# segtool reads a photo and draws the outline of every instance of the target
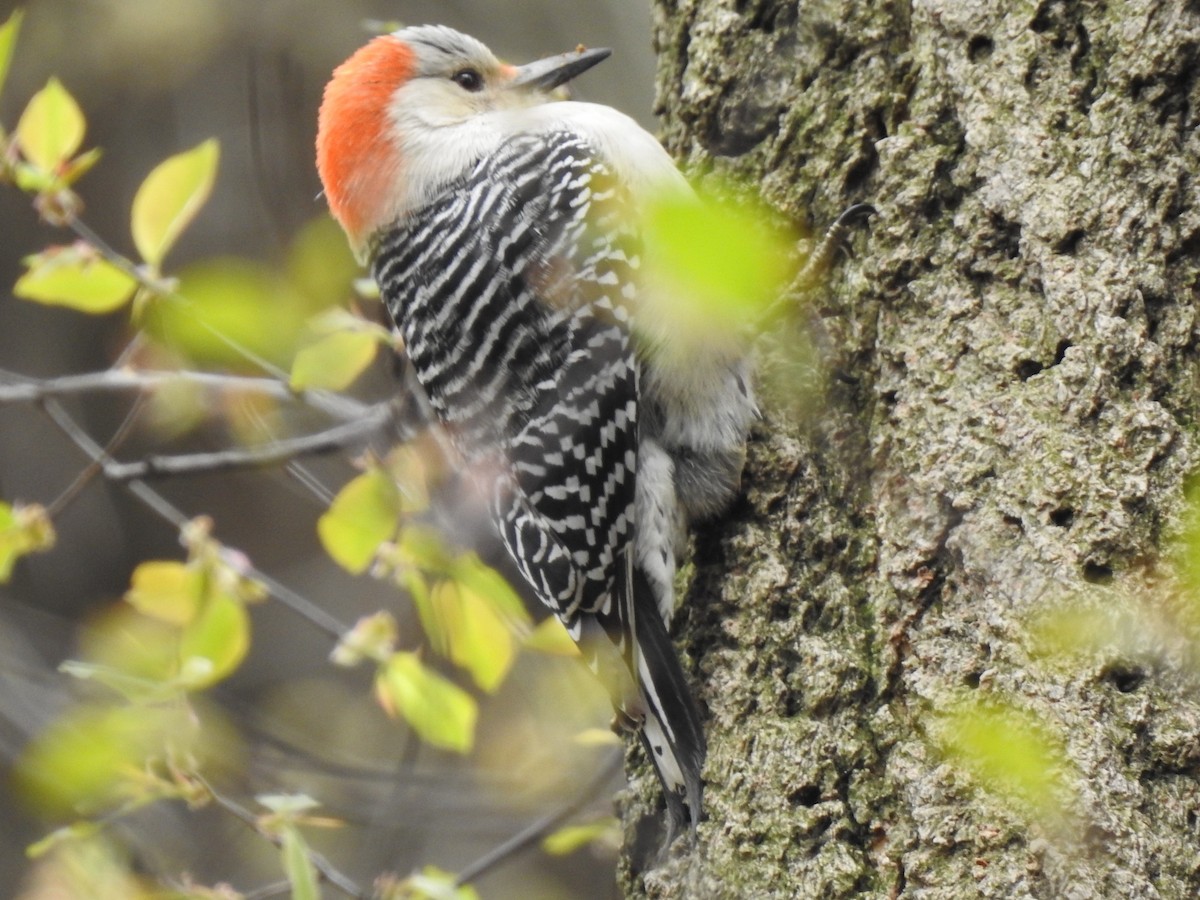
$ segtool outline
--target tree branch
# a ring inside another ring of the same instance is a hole
[[[509,860],[533,844],[559,825],[577,813],[593,800],[603,786],[618,771],[624,756],[616,751],[611,757],[608,764],[580,792],[576,797],[561,807],[538,819],[460,871],[454,882],[455,887],[461,887],[478,879],[488,871]]]
[[[349,897],[366,899],[371,895],[355,882],[336,868],[321,853],[309,847],[307,854],[314,867],[323,879]],[[235,801],[218,792],[203,776],[196,774],[196,778],[208,792],[218,806],[235,817],[278,848],[282,843],[281,838],[264,831],[258,825],[259,817]]]
[[[246,576],[262,584],[272,596],[320,630],[339,641],[348,628],[321,608],[252,565],[245,556],[221,546],[221,560]],[[106,466],[114,463],[104,449],[82,429],[56,400],[48,400],[42,405],[47,414],[67,437],[92,460]],[[159,516],[181,531],[189,525],[189,518],[143,480],[134,479],[125,483],[128,490]]]
[[[273,378],[251,377],[192,371],[144,371],[123,368],[48,379],[36,379],[0,370],[0,404],[38,402],[43,400],[80,394],[156,390],[171,384],[188,384],[211,390],[226,390],[257,394],[285,401],[300,401],[319,411],[339,420],[348,421],[361,418],[371,408],[358,401],[330,392],[313,390],[298,392],[291,390],[286,382]]]
[[[392,404],[384,403],[368,409],[362,418],[319,432],[294,438],[280,439],[260,447],[231,449],[201,453],[174,455],[153,455],[135,462],[109,462],[104,465],[105,478],[117,482],[175,475],[214,472],[236,468],[269,466],[288,462],[298,456],[324,453],[344,448],[358,440],[384,427],[392,417]]]

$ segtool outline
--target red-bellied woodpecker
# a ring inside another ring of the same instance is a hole
[[[368,260],[430,405],[469,466],[489,474],[489,512],[499,537],[534,594],[559,617],[611,691],[619,718],[638,731],[664,786],[672,828],[699,818],[705,742],[699,717],[665,628],[674,607],[673,576],[689,522],[722,511],[738,488],[747,429],[756,412],[739,341],[714,339],[709,347],[680,346],[666,302],[649,303],[640,275],[648,247],[637,216],[647,197],[666,191],[690,197],[690,190],[659,143],[630,118],[606,106],[559,100],[554,89],[609,55],[607,50],[580,50],[519,67],[503,64],[480,42],[446,27],[421,25],[376,38],[334,71],[320,110],[316,160],[329,205],[361,260]]]

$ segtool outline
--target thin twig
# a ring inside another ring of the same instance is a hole
[[[78,217],[73,217],[66,223],[76,235],[96,249],[106,260],[131,276],[143,287],[161,296],[168,296],[194,314],[196,310],[195,304],[176,290],[173,283],[155,279],[150,272],[117,252],[89,226]],[[244,359],[252,363],[265,373],[283,381],[287,381],[287,373],[272,363],[215,327],[200,316],[194,315],[196,324]]]
[[[221,553],[222,561],[247,577],[261,583],[271,595],[287,607],[336,640],[340,640],[348,629],[331,615],[302,596],[255,567],[242,555],[223,547]],[[89,436],[56,400],[48,400],[42,405],[47,414],[67,437],[91,459],[106,467],[113,462],[102,447]],[[144,481],[135,479],[126,483],[127,489],[159,516],[181,531],[189,525],[189,518]]]
[[[0,404],[37,402],[45,399],[91,393],[138,391],[150,391],[174,384],[186,384],[208,389],[236,391],[257,394],[288,401],[298,400],[336,419],[348,421],[362,417],[371,407],[357,401],[331,392],[315,390],[296,392],[291,390],[285,382],[273,378],[251,377],[192,371],[144,371],[122,368],[112,368],[104,371],[46,379],[34,379],[15,373],[0,370]]]
[[[289,894],[292,888],[291,883],[287,881],[281,881],[266,885],[241,895],[244,900],[267,900],[274,897],[283,896]]]
[[[103,463],[93,458],[65,490],[46,507],[47,516],[52,519],[64,510],[82,491],[92,479],[103,471]],[[139,396],[135,401],[118,427],[104,448],[105,454],[111,456],[124,442],[132,431],[133,426],[145,405],[144,397]]]
[[[536,842],[586,806],[619,769],[623,758],[621,754],[614,753],[609,762],[591,782],[587,784],[577,797],[558,809],[538,819],[460,871],[454,881],[454,887],[461,887],[476,880],[491,869],[510,859]]]
[[[234,816],[277,847],[281,846],[283,839],[260,829],[258,816],[232,799],[221,794],[203,776],[196,774],[196,778],[207,791],[217,805]],[[366,899],[370,894],[333,866],[324,855],[309,847],[308,852],[309,859],[322,878],[349,897]]]
[[[210,473],[236,468],[261,467],[285,463],[299,456],[324,453],[341,449],[382,428],[391,416],[391,403],[375,406],[361,420],[349,422],[312,434],[278,440],[260,447],[240,448],[198,453],[173,455],[153,455],[134,462],[111,462],[104,465],[105,478],[117,482],[185,474]]]

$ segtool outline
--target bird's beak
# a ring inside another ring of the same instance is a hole
[[[595,48],[570,52],[529,63],[515,68],[515,74],[508,87],[519,89],[549,91],[567,82],[611,55],[611,50],[606,48]]]

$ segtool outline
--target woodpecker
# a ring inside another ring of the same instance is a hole
[[[612,695],[618,721],[637,731],[665,790],[670,834],[700,821],[705,740],[701,721],[666,628],[674,611],[673,578],[690,523],[722,512],[738,489],[748,428],[757,413],[744,346],[736,339],[714,336],[705,346],[683,345],[671,323],[670,306],[687,298],[655,298],[642,277],[645,254],[654,253],[637,215],[654,195],[693,196],[662,145],[630,118],[610,107],[562,99],[559,87],[610,55],[607,49],[580,49],[519,67],[500,62],[482,42],[444,26],[415,26],[373,39],[335,70],[325,90],[318,121],[317,164],[327,201],[360,261],[368,262],[428,403],[472,472],[486,473],[489,518],[529,589],[562,621]]]

